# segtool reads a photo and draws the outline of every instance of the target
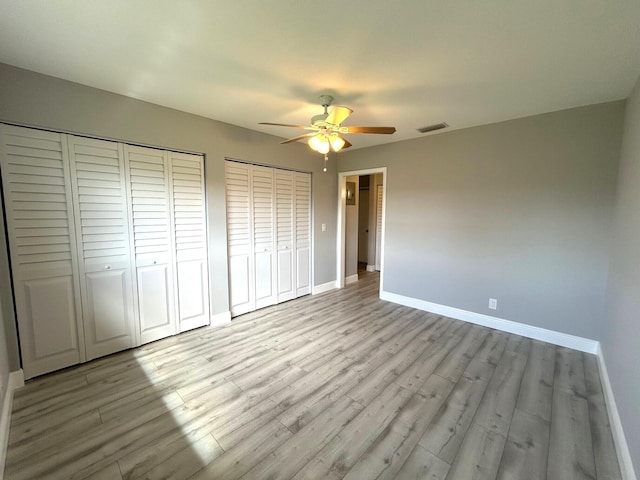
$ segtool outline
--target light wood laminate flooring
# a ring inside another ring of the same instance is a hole
[[[378,300],[378,273],[364,273],[356,284],[320,295],[310,296],[238,317],[229,326],[199,329],[33,380],[15,394],[5,477],[9,479],[314,479],[620,479],[595,356]]]

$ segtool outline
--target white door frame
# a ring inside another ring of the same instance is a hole
[[[337,274],[336,285],[337,288],[343,288],[345,284],[345,267],[344,263],[345,259],[346,227],[346,177],[351,176],[371,175],[381,173],[383,176],[383,194],[382,217],[381,248],[380,292],[383,292],[384,264],[384,254],[386,214],[386,205],[387,167],[379,167],[375,168],[354,171],[338,172],[338,193],[337,238],[337,251],[336,255],[337,261],[336,270]]]

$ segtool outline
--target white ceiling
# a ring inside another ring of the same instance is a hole
[[[261,121],[303,124],[322,111],[317,97],[324,92],[335,96],[336,101],[355,110],[346,125],[396,125],[396,135],[349,135],[354,148],[423,136],[415,128],[444,121],[456,129],[572,107],[627,98],[640,73],[640,0],[439,0],[179,0],[0,0],[0,62],[6,63],[282,137],[296,136],[299,130],[256,125]]]

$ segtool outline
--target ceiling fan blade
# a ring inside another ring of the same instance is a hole
[[[316,128],[312,126],[306,125],[283,124],[282,124],[283,123],[281,123],[259,122],[260,125],[280,126],[306,129],[311,129],[316,130]]]
[[[353,111],[347,107],[341,106],[335,106],[329,114],[325,121],[327,123],[333,125],[340,125],[344,120],[350,116]]]
[[[345,142],[345,143],[342,148],[342,150],[343,150],[352,146],[352,145],[347,139],[342,136],[341,137]]]
[[[280,142],[280,144],[285,144],[294,142],[300,140],[304,138],[310,137],[316,135],[315,131],[311,133],[308,133]]]
[[[356,126],[349,126],[347,127],[343,127],[340,129],[341,133],[356,133],[379,134],[392,134],[396,131],[396,127],[378,127]],[[343,131],[344,128],[347,131]]]

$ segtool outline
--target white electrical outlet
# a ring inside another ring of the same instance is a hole
[[[491,309],[496,310],[497,308],[497,299],[491,298],[489,300],[489,304],[488,308]]]
[[[322,224],[321,225],[321,229],[323,232],[326,231],[326,224],[324,223]]]

